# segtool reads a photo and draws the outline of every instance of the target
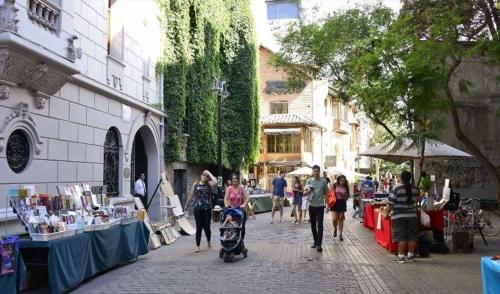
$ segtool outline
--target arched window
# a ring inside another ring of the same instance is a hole
[[[107,186],[107,195],[112,196],[119,196],[119,147],[120,149],[118,134],[114,129],[109,129],[107,132],[104,145],[104,151],[103,184]]]
[[[28,165],[30,158],[30,146],[29,141],[27,135],[23,131],[19,130],[15,130],[9,137],[7,142],[6,155],[8,164],[12,171],[16,173],[21,173]]]

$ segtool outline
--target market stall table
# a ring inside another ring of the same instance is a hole
[[[254,213],[258,213],[267,212],[272,210],[272,195],[268,193],[264,194],[260,194],[250,195],[250,199],[249,200],[253,207],[253,209]]]
[[[500,260],[493,261],[490,257],[481,257],[481,271],[482,275],[483,293],[488,294],[500,293]]]
[[[5,275],[0,275],[0,285],[1,293],[6,294],[13,294],[18,293],[22,284],[26,277],[26,268],[21,255],[17,251],[16,258],[16,268],[14,273]]]
[[[380,205],[378,204],[370,204],[369,202],[363,201],[362,204],[364,203],[364,208],[363,223],[365,227],[373,230],[376,223],[376,219],[374,217],[374,209],[380,207]]]
[[[105,230],[88,232],[52,241],[41,241],[21,240],[20,247],[21,252],[28,268],[28,272],[36,272],[36,268],[47,267],[49,288],[52,293],[64,293],[76,287],[86,279],[92,277],[98,273],[135,258],[148,252],[148,246],[149,232],[143,222],[135,222],[125,225],[117,225]]]
[[[374,233],[375,239],[377,243],[391,252],[397,252],[398,247],[396,243],[392,242],[391,229],[391,219],[382,215],[380,221],[380,226],[378,226],[378,220],[380,212],[380,208],[375,208],[373,211],[375,222]]]

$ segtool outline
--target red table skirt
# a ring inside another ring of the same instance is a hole
[[[444,211],[442,210],[440,211],[426,211],[430,218],[431,225],[431,229],[437,230],[443,232],[444,230]],[[420,225],[420,230],[425,230],[430,229]]]
[[[373,211],[374,221],[374,234],[376,242],[386,249],[391,252],[397,252],[398,248],[397,243],[392,243],[391,230],[391,222],[390,218],[386,218],[382,216],[381,220],[381,224],[380,228],[377,228],[377,223],[379,212],[380,214],[379,208],[375,208]]]
[[[373,206],[369,204],[365,204],[364,211],[364,218],[363,223],[365,227],[373,230],[375,226],[373,209],[375,208]],[[364,203],[363,201],[362,204]]]

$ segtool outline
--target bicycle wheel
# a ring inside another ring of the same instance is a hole
[[[481,216],[480,214],[479,223],[484,224],[483,229],[483,234],[486,235],[490,236],[494,236],[499,234],[499,226],[495,226],[500,222],[496,221],[495,223],[495,219],[499,217],[493,212],[487,211],[482,211]]]

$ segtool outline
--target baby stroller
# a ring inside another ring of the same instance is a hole
[[[242,211],[238,209],[230,208],[226,208],[223,212],[221,220],[223,224],[220,228],[220,238],[221,248],[219,252],[219,257],[224,258],[224,262],[230,262],[234,261],[234,256],[241,254],[246,258],[248,254],[248,250],[245,247],[244,243],[242,239],[242,229],[243,231],[242,223],[244,215]],[[229,214],[231,217],[232,221],[226,221]]]

